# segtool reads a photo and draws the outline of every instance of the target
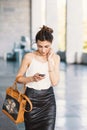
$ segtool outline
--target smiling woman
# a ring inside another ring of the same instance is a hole
[[[59,80],[59,71],[60,57],[56,54],[54,52],[51,47],[53,39],[53,34],[52,36],[53,31],[52,29],[46,26],[44,26],[37,32],[36,36],[37,50],[33,52],[29,53],[28,53],[25,55],[20,68],[16,77],[17,81],[17,82],[22,83],[26,85],[26,90],[25,94],[29,97],[32,102],[33,106],[33,110],[29,113],[27,113],[25,112],[24,116],[25,122],[24,120],[25,126],[25,130],[42,130],[40,129],[47,130],[54,130],[55,125],[56,113],[56,106],[55,97],[53,89],[53,87],[57,85]],[[28,108],[29,107],[27,103],[26,108]],[[44,74],[44,76],[40,75],[43,74]]]

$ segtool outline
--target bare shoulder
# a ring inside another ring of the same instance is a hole
[[[24,55],[23,62],[29,65],[31,62],[34,56],[34,54],[32,53],[27,53]]]
[[[33,58],[34,56],[35,55],[31,52],[32,53],[27,53],[24,55],[24,59],[29,60]]]

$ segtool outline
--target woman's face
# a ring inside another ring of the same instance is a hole
[[[37,47],[39,52],[42,56],[46,56],[48,53],[51,47],[51,42],[47,41],[42,41],[38,40],[37,43]]]

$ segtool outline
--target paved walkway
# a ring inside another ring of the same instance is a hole
[[[56,99],[57,106],[57,110],[56,125],[55,130],[87,130],[87,66],[85,65],[66,65],[62,63],[61,62],[60,71],[60,81],[58,86],[54,88]],[[17,125],[17,126],[12,122],[1,112],[2,104],[3,100],[5,96],[5,90],[7,87],[8,86],[12,84],[15,78],[19,65],[18,63],[12,62],[6,62],[0,61],[0,130],[24,130],[24,124]]]

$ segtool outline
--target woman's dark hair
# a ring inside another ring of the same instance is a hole
[[[46,41],[44,40],[51,42],[52,44],[53,38],[53,34],[52,36],[53,30],[53,29],[48,27],[44,25],[43,26],[40,31],[38,31],[36,35],[36,40],[35,38],[36,42],[36,44],[38,40],[42,41]]]

